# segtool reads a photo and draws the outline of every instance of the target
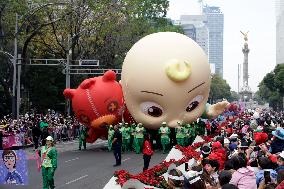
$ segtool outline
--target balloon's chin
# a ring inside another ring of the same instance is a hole
[[[96,119],[91,122],[91,127],[96,129],[97,128],[103,128],[107,126],[105,125],[110,125],[115,123],[117,120],[116,116],[114,115],[106,115],[101,117],[100,117]]]

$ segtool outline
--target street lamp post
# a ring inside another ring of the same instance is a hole
[[[16,78],[17,70],[16,72],[17,66],[17,41],[18,25],[18,15],[16,12],[16,16],[15,31],[14,44],[14,48],[13,65],[13,89],[12,106],[12,116],[14,120],[17,116],[15,115],[17,114],[16,111]]]
[[[70,47],[70,34],[68,34],[68,38],[67,43],[68,41],[67,47],[67,51],[68,49],[67,54],[66,69],[66,89],[69,88],[70,88],[70,76],[69,72],[70,60],[70,56],[72,53],[72,49]],[[67,115],[70,116],[70,100],[68,99],[66,99],[66,105],[67,111]],[[71,41],[73,39],[72,37]]]

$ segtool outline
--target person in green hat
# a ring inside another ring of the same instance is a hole
[[[168,146],[170,142],[169,133],[170,135],[170,130],[167,126],[166,122],[163,122],[161,127],[159,129],[159,133],[161,136],[161,144],[163,149],[163,153],[166,153],[167,146]]]
[[[53,189],[55,188],[54,181],[54,174],[57,167],[57,151],[54,145],[54,141],[52,137],[50,136],[49,135],[46,139],[46,145],[42,147],[39,153],[39,154],[41,157],[41,165],[43,181],[43,189]]]
[[[185,138],[184,127],[183,127],[181,122],[176,122],[178,123],[178,127],[176,129],[175,127],[176,136],[177,144],[181,146],[185,146]]]
[[[112,143],[114,134],[114,130],[112,125],[109,125],[108,132],[108,150],[111,151],[112,149]]]
[[[145,128],[144,128],[142,123],[138,123],[137,127],[135,128],[134,141],[134,148],[136,153],[139,154],[140,154],[143,147],[144,138]]]
[[[86,149],[86,142],[87,134],[87,130],[85,126],[81,125],[80,129],[79,130],[79,149],[80,151],[83,143],[84,149],[85,151]]]

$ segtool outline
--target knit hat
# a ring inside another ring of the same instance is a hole
[[[237,144],[233,143],[232,142],[229,146],[229,148],[231,151],[235,151],[233,150],[237,149]]]
[[[211,149],[210,146],[205,144],[205,146],[204,144],[201,148],[201,153],[207,155],[211,153]]]
[[[265,133],[261,132],[257,132],[255,133],[254,134],[254,139],[256,143],[256,145],[258,145],[264,143],[268,140],[268,135]]]
[[[167,123],[166,122],[162,122],[162,125],[166,125]]]
[[[217,149],[222,147],[222,145],[218,140],[216,143],[215,141],[212,145],[212,149]]]
[[[45,139],[48,141],[53,141],[53,138],[50,136],[49,136]]]
[[[230,144],[230,143],[229,139],[225,138],[224,140],[224,144]]]
[[[256,132],[262,132],[263,131],[263,127],[262,126],[258,126],[255,131]]]

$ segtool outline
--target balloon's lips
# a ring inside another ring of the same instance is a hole
[[[114,115],[104,115],[106,116],[102,116],[96,119],[91,122],[91,127],[96,128],[106,128],[107,125],[110,125],[116,122],[117,120],[116,116]]]

